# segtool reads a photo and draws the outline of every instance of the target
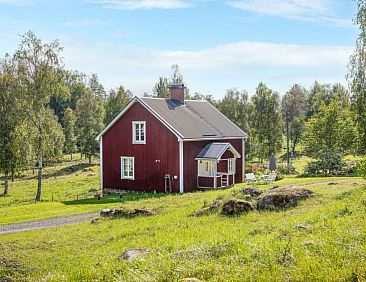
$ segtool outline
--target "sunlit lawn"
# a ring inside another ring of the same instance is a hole
[[[158,212],[156,216],[125,219],[105,219],[95,224],[88,222],[75,225],[0,236],[0,259],[6,259],[19,266],[7,267],[0,263],[0,279],[10,278],[32,281],[179,281],[183,278],[193,277],[206,281],[362,281],[366,279],[366,194],[365,181],[358,178],[347,177],[337,178],[285,178],[274,185],[292,184],[315,191],[315,197],[303,201],[295,208],[278,212],[252,212],[236,217],[225,217],[219,214],[196,217],[189,216],[207,202],[221,195],[227,195],[246,186],[242,183],[228,190],[201,192],[179,195],[125,195],[121,200],[117,195],[100,200],[92,199],[76,200],[76,195],[83,195],[98,188],[98,166],[92,166],[92,171],[79,170],[62,176],[52,177],[44,181],[44,202],[36,204],[32,203],[36,188],[34,179],[14,182],[10,188],[10,197],[0,199],[1,224],[18,221],[99,210],[105,207],[122,206],[129,208],[155,208]],[[134,260],[124,260],[118,259],[124,251],[131,248],[148,248],[152,253]],[[67,196],[67,200],[63,202],[51,202],[53,196],[57,195],[61,198]],[[267,190],[272,184],[257,186]],[[307,228],[298,228],[299,223]]]

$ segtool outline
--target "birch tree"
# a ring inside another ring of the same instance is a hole
[[[295,149],[300,141],[303,134],[305,130],[305,119],[307,111],[307,92],[304,88],[297,84],[294,84],[291,88],[283,97],[281,103],[282,116],[285,123],[287,119],[289,129],[288,136],[291,143],[291,150],[294,155]]]
[[[41,201],[42,189],[43,159],[44,131],[44,125],[47,117],[46,113],[51,97],[63,95],[68,95],[68,91],[62,79],[63,71],[63,64],[60,56],[62,49],[57,40],[50,43],[43,43],[33,32],[29,31],[21,37],[21,43],[15,54],[15,59],[17,63],[17,72],[20,83],[21,105],[28,118],[36,129],[38,137],[37,151],[38,177],[37,191],[35,201]]]
[[[17,128],[21,122],[21,110],[17,102],[16,79],[14,63],[12,59],[7,55],[3,60],[0,61],[0,169],[4,174],[4,196],[8,195],[8,182],[10,174],[14,175],[14,173],[20,164],[19,153],[16,135],[17,135]]]
[[[254,144],[254,150],[262,163],[264,159],[269,157],[271,153],[275,153],[281,149],[282,137],[282,127],[279,103],[279,94],[268,88],[262,81],[257,87],[255,95],[251,97],[252,103],[251,119],[252,133],[252,141]]]
[[[78,100],[75,113],[77,118],[76,125],[78,129],[78,140],[81,147],[81,153],[85,154],[85,156],[88,156],[89,164],[91,164],[91,158],[96,152],[98,148],[98,144],[95,139],[102,130],[104,126],[104,117],[105,113],[103,105],[103,102],[100,97],[94,95],[89,91],[88,91]]]
[[[355,49],[350,58],[349,68],[349,72],[347,76],[354,110],[358,129],[360,142],[359,146],[360,151],[364,153],[366,152],[366,0],[356,0],[358,11],[354,20],[354,22],[359,28],[359,35],[356,41]]]

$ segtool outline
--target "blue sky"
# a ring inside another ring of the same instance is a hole
[[[64,48],[63,57],[67,68],[80,70],[88,74],[96,72],[107,89],[121,85],[129,89],[136,95],[141,95],[145,92],[151,93],[154,84],[160,76],[169,76],[171,72],[170,68],[172,64],[178,64],[190,91],[213,95],[217,98],[223,97],[227,88],[245,89],[252,95],[258,82],[263,81],[271,88],[283,95],[294,82],[308,87],[316,80],[325,83],[341,82],[346,85],[347,64],[357,36],[358,30],[352,23],[356,9],[354,1],[346,0],[235,0],[222,1],[208,0],[88,0],[82,1],[0,0],[0,55],[13,52],[19,43],[19,35],[31,29],[45,41],[59,39]]]

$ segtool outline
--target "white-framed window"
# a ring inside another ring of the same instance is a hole
[[[144,121],[133,121],[132,124],[132,128],[133,144],[146,144],[146,122]]]
[[[212,161],[203,160],[199,160],[198,163],[198,176],[214,176],[214,162]]]
[[[134,165],[134,157],[123,157],[125,156],[121,157],[121,179],[125,179],[134,180],[134,170],[135,172]]]
[[[230,158],[229,160],[228,158],[228,173],[235,173],[236,169],[235,168],[235,160],[234,158]]]

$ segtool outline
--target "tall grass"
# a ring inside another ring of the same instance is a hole
[[[285,211],[275,212],[250,212],[238,217],[225,217],[216,214],[199,217],[190,217],[192,213],[201,207],[206,202],[240,189],[243,183],[229,190],[214,191],[150,198],[129,198],[125,202],[105,203],[98,206],[94,201],[85,203],[77,202],[73,205],[49,202],[36,205],[24,202],[14,206],[14,210],[0,202],[1,207],[0,211],[5,211],[10,218],[16,218],[12,213],[37,213],[37,209],[43,209],[47,214],[58,208],[60,212],[73,212],[113,205],[122,205],[127,208],[157,208],[158,214],[154,216],[125,219],[101,220],[96,225],[88,222],[76,225],[2,236],[0,238],[0,257],[18,263],[18,267],[13,268],[0,264],[0,277],[9,277],[32,281],[179,281],[184,278],[193,277],[206,281],[361,281],[366,279],[366,220],[366,192],[365,183],[358,178],[337,178],[337,185],[328,185],[329,179],[283,179],[279,184],[295,184],[314,191],[316,196],[302,202],[296,207]],[[50,190],[59,189],[67,191],[75,184],[89,181],[86,176],[67,175],[59,179],[58,184],[50,184]],[[132,248],[146,248],[151,250],[151,254],[132,260],[124,260],[119,258],[124,251]],[[97,176],[92,182],[83,186],[84,191],[97,184]]]

